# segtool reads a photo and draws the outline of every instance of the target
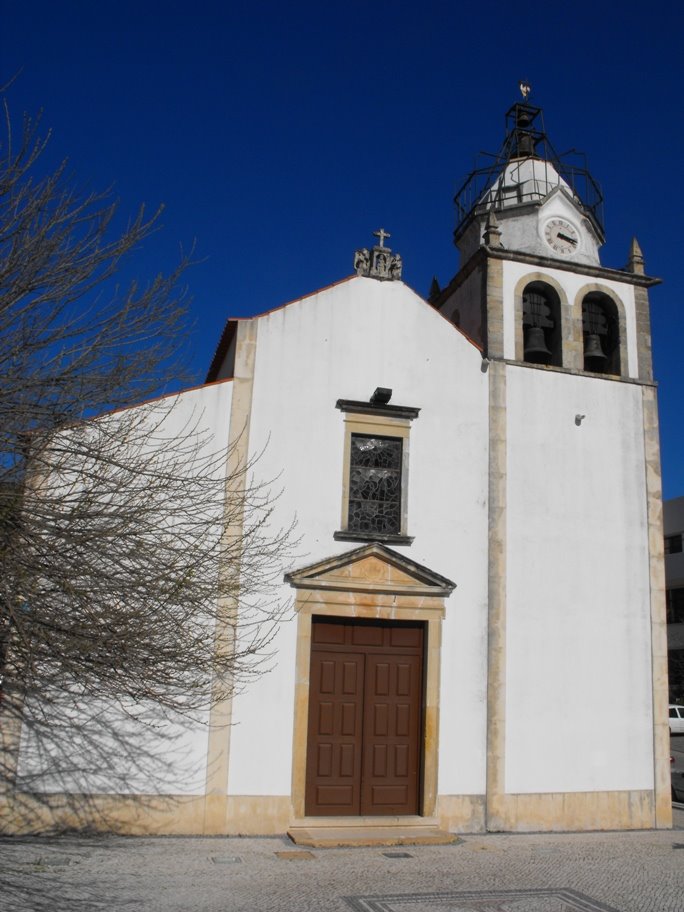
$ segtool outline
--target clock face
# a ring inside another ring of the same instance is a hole
[[[579,233],[573,225],[564,219],[560,218],[551,218],[544,226],[544,230],[543,235],[546,242],[553,251],[558,254],[564,256],[569,256],[576,252],[579,248]]]

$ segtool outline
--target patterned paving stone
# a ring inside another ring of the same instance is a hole
[[[382,896],[368,896],[346,897],[347,902],[355,912],[620,912],[615,909],[574,891],[566,889],[538,890],[480,891],[442,893],[402,894]]]
[[[70,837],[38,839],[0,839],[0,911],[5,912],[684,912],[684,852],[673,847],[684,842],[684,831],[659,831],[575,834],[484,834],[463,836],[462,844],[379,848],[329,848],[317,850],[299,863],[288,852],[303,851],[281,837],[191,838]],[[72,863],[64,865],[43,864],[47,858],[70,858]],[[389,858],[385,853],[408,853],[411,858]]]
[[[238,856],[212,856],[211,860],[215,864],[221,865],[222,864],[237,864],[242,862],[242,859]]]
[[[311,852],[304,850],[300,851],[278,851],[274,853],[280,860],[293,861],[312,860],[316,857]]]

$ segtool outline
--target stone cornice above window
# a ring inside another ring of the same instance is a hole
[[[368,402],[342,399],[338,399],[335,407],[344,412],[398,418],[409,420],[417,418],[421,409],[417,407],[404,406],[385,404],[375,404]]]
[[[333,538],[338,541],[375,542],[397,545],[410,545],[413,541],[415,537],[396,533],[371,532],[371,531],[358,532],[350,530],[341,530],[335,532]]]

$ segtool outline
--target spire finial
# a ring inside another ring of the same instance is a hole
[[[631,242],[628,260],[626,267],[626,271],[641,275],[645,274],[645,267],[643,254],[637,238],[633,237]]]
[[[489,209],[487,216],[487,219],[483,235],[483,239],[486,246],[497,247],[501,247],[501,230],[493,209]]]

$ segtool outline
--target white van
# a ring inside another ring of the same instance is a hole
[[[684,734],[684,706],[680,706],[669,704],[669,726],[671,734]]]

